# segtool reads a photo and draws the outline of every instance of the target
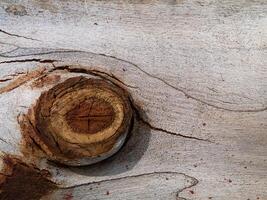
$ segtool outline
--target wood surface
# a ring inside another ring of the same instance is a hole
[[[112,199],[116,200],[151,199],[179,199],[202,200],[208,199],[223,200],[229,199],[240,200],[267,200],[267,13],[267,0],[227,0],[223,1],[211,0],[158,0],[127,0],[123,1],[71,0],[1,0],[0,6],[0,151],[4,154],[19,156],[27,162],[32,161],[21,151],[22,135],[19,120],[37,100],[41,93],[71,77],[82,76],[108,79],[128,90],[140,113],[135,121],[131,136],[120,152],[107,160],[96,165],[84,167],[73,167],[59,166],[45,160],[34,163],[41,169],[49,170],[51,178],[60,188],[42,199]]]

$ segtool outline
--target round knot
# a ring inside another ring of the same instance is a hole
[[[109,82],[99,79],[88,79],[83,77],[70,78],[47,91],[41,94],[34,109],[35,133],[35,140],[46,154],[49,160],[53,160],[70,165],[82,165],[94,163],[107,157],[115,153],[122,145],[128,133],[132,117],[132,109],[129,101],[129,97],[125,90]]]

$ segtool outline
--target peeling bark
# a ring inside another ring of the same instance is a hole
[[[5,86],[0,88],[0,94],[8,92],[20,86],[33,79],[38,77],[43,74],[46,70],[45,68],[39,68],[41,69],[37,69],[33,71],[26,73],[28,74],[22,75],[20,76],[11,82],[9,83]]]

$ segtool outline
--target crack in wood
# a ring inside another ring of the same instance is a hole
[[[22,38],[34,41],[39,41],[41,40],[34,39],[29,37],[23,36],[16,34],[10,33],[1,29],[0,28],[0,32],[4,33],[5,34],[10,36]]]
[[[125,182],[120,181],[125,181],[136,182],[144,180],[148,180],[148,185],[153,181],[151,180],[167,181],[159,183],[162,187],[167,187],[169,179],[174,179],[168,184],[173,184],[175,180],[176,183],[185,182],[183,186],[183,184],[172,185],[172,189],[168,193],[169,195],[174,194],[177,199],[185,199],[180,197],[180,193],[195,186],[199,183],[198,179],[187,174],[175,171],[150,171],[152,172],[147,172],[136,174],[112,178],[107,178],[103,180],[87,182],[78,184],[75,184],[70,186],[58,185],[58,190],[56,190],[51,194],[47,195],[45,199],[57,199],[68,196],[71,194],[72,198],[81,198],[79,191],[87,191],[87,197],[93,197],[95,192],[92,191],[95,184],[101,196],[101,191],[103,190],[105,191],[105,184],[108,185],[116,184],[119,180],[119,185]],[[131,191],[133,196],[135,191],[140,195],[143,191],[137,191],[135,186]],[[116,189],[111,193],[116,193]],[[99,185],[104,185],[103,188]]]
[[[64,65],[66,66],[54,66],[54,68],[48,72],[52,72],[58,70],[67,70],[68,72],[75,73],[81,73],[88,74],[100,77],[101,78],[111,82],[117,86],[121,86],[114,82],[115,81],[116,81],[122,84],[127,87],[136,89],[140,89],[138,87],[127,84],[123,82],[123,81],[116,77],[112,74],[111,75],[105,72],[99,70],[91,69],[87,69],[79,67],[80,68],[75,68],[68,65]],[[107,78],[108,77],[110,78]]]
[[[57,61],[58,60],[43,59],[38,59],[32,58],[34,59],[28,59],[18,60],[14,60],[4,61],[0,62],[0,64],[7,63],[19,63],[32,62],[47,63],[52,63]]]
[[[19,55],[11,56],[0,54],[1,57],[6,58],[16,58],[20,57],[33,56],[38,56],[47,55],[59,53],[78,53],[76,52],[86,53],[85,51],[71,50],[54,50],[56,51],[51,51],[40,53],[35,53],[23,54]],[[22,49],[28,49],[28,48],[19,48]],[[29,48],[29,50],[30,49],[32,48]],[[87,53],[89,53],[88,51]]]
[[[174,132],[170,131],[160,128],[156,127],[152,125],[148,122],[141,118],[142,123],[143,123],[149,127],[149,128],[153,130],[162,132],[170,135],[177,136],[188,139],[198,140],[199,141],[203,141],[207,142],[214,143],[214,142],[208,139],[204,139],[192,136],[189,136]]]
[[[112,82],[113,83],[117,85],[119,84],[114,83],[114,80],[126,86],[132,88],[137,88],[137,87],[129,85],[125,83],[116,77],[115,78],[114,74],[111,75],[105,72],[104,72],[97,70],[90,70],[82,68],[73,68],[69,66],[53,66],[55,67],[51,70],[47,72],[49,73],[58,70],[66,70],[73,73],[82,73],[89,74],[93,75],[98,76]],[[182,137],[187,139],[191,139],[195,140],[208,142],[212,143],[214,142],[208,139],[205,139],[192,136],[188,136],[180,133],[178,133],[163,129],[163,128],[156,127],[141,117],[140,113],[139,115],[139,120],[143,122],[142,123],[146,125],[151,129],[157,131],[163,132],[170,135]],[[30,62],[35,61],[33,62],[51,63],[56,62],[56,60],[52,60],[32,59],[26,59],[24,60],[14,60],[11,62]],[[136,112],[139,111],[133,106]],[[13,88],[15,88],[19,86],[19,85],[15,87]],[[113,79],[113,80],[110,80],[110,78]],[[26,81],[22,83],[22,84],[26,82]],[[1,95],[1,91],[0,89],[0,93]]]
[[[191,139],[195,140],[208,142],[213,143],[213,142],[208,139],[204,139],[192,136],[189,136],[174,132],[170,131],[160,128],[156,127],[152,125],[144,119],[143,118],[131,99],[130,98],[131,105],[137,115],[137,117],[140,121],[151,129],[157,131],[163,132],[167,134],[182,137],[187,139]],[[59,70],[66,70],[70,72],[80,73],[84,73],[93,75],[98,76],[101,78],[106,78],[101,75],[104,74],[116,80],[118,80],[118,78],[113,75],[114,74],[110,75],[108,73],[99,71],[97,70],[90,70],[82,68],[73,68],[69,66],[58,66],[53,68],[50,72],[52,71]],[[113,80],[107,79],[110,81],[114,84],[117,84],[112,81]],[[120,81],[118,82],[122,83],[124,82]],[[124,84],[124,85],[129,86],[129,85]]]
[[[174,132],[166,130],[162,128],[156,127],[155,126],[151,124],[142,117],[141,114],[137,108],[134,104],[132,100],[130,98],[131,105],[136,114],[136,116],[137,120],[141,121],[144,125],[148,126],[149,128],[153,130],[162,132],[170,135],[177,136],[188,139],[198,140],[199,141],[203,141],[207,142],[214,143],[214,142],[208,139],[204,139],[192,136],[189,136]]]
[[[86,186],[92,184],[100,184],[105,182],[121,180],[129,178],[134,178],[151,175],[166,174],[176,174],[185,176],[185,177],[190,179],[193,180],[193,184],[178,191],[178,193],[182,192],[184,190],[192,187],[198,184],[199,181],[194,177],[187,175],[188,174],[172,171],[158,171],[160,172],[154,171],[155,172],[141,173],[143,174],[130,175],[117,178],[107,179],[99,181],[94,181],[86,183],[79,184],[71,186],[64,187],[59,185],[60,189],[70,189],[82,186]]]
[[[180,198],[180,193],[195,186],[199,183],[199,180],[194,177],[192,177],[187,175],[185,176],[190,177],[193,181],[194,182],[190,185],[186,187],[185,187],[177,192],[176,197],[177,199],[186,200],[188,199],[181,197]]]
[[[63,197],[69,196],[70,193],[73,198],[80,198],[79,191],[88,191],[87,195],[92,195],[93,196],[95,192],[91,192],[95,184],[100,193],[105,188],[105,184],[111,185],[116,183],[118,181],[131,181],[135,182],[142,178],[146,180],[154,180],[161,179],[167,182],[162,182],[162,186],[167,187],[169,179],[175,179],[177,183],[181,181],[187,182],[183,185],[173,185],[172,190],[167,193],[170,194],[174,194],[176,199],[185,199],[180,197],[180,193],[197,185],[200,182],[196,178],[186,174],[175,171],[153,171],[151,172],[147,172],[138,174],[130,175],[114,178],[108,178],[103,180],[95,181],[67,186],[59,185],[59,189],[47,197],[50,199],[57,199]],[[142,191],[136,191],[134,187],[131,191],[133,196],[135,191],[139,194]],[[179,176],[184,177],[179,181]],[[116,189],[111,193],[116,193]],[[99,185],[104,185],[103,188]],[[119,182],[120,184],[124,182]]]
[[[257,109],[232,109],[226,108],[219,106],[213,104],[205,101],[201,99],[187,93],[186,91],[171,84],[165,80],[161,78],[151,74],[144,70],[136,64],[132,62],[110,55],[102,54],[98,54],[96,55],[101,55],[107,57],[127,63],[133,66],[141,71],[148,76],[150,76],[150,77],[158,80],[161,82],[177,91],[181,92],[182,93],[188,98],[190,98],[196,101],[211,107],[222,110],[233,112],[260,112],[265,111],[267,110],[267,106]]]
[[[104,72],[97,70],[90,70],[82,68],[73,68],[69,66],[54,66],[54,68],[47,73],[57,70],[66,70],[73,73],[83,73],[98,76],[114,83],[114,80],[124,85],[131,88],[137,88],[139,87],[132,86],[125,83],[116,77],[112,73],[111,75],[105,72]],[[153,130],[163,132],[167,134],[181,137],[189,139],[192,139],[202,141],[211,142],[213,142],[208,139],[204,139],[196,137],[184,135],[182,134],[170,131],[157,127],[154,126],[147,121],[142,118],[140,114],[139,115],[139,119],[146,125]],[[34,62],[47,63],[51,63],[56,62],[56,60],[52,60],[32,59],[26,59],[22,60],[16,60],[0,62],[1,63],[23,62]],[[160,80],[166,84],[179,91],[181,90],[171,85],[162,79],[152,75],[145,71],[140,68],[140,67],[133,63],[129,64],[133,65],[142,71],[149,76],[150,76],[159,80]],[[259,110],[231,110],[224,108],[219,107],[212,105],[210,106],[215,107],[219,109],[222,109],[235,112],[257,112],[262,111],[267,109],[267,108]],[[108,56],[117,59],[119,59],[112,56]],[[184,92],[183,92],[186,96],[188,94]],[[127,61],[123,60],[122,61],[130,63]],[[109,78],[113,79],[113,81],[109,79]],[[209,103],[206,105],[210,105]],[[103,54],[98,54],[101,55]],[[0,92],[1,94],[1,89]]]
[[[0,82],[6,82],[13,79],[9,78],[6,78],[4,79],[0,79]]]
[[[185,96],[186,97],[194,100],[210,107],[231,112],[253,113],[258,112],[262,112],[267,110],[267,106],[261,107],[263,108],[253,109],[233,109],[227,108],[220,106],[216,105],[201,99],[190,94],[183,89],[178,87],[171,84],[167,81],[161,78],[151,74],[144,70],[136,64],[130,61],[120,58],[102,53],[96,53],[88,51],[76,50],[67,50],[63,51],[52,51],[43,53],[29,54],[22,55],[16,56],[10,56],[13,57],[34,56],[42,55],[46,55],[56,53],[76,53],[74,52],[89,53],[95,55],[101,56],[114,59],[131,65],[139,70],[148,76],[157,80],[163,83],[173,89],[184,94]]]
[[[9,144],[5,139],[1,138],[0,139],[1,141],[7,144]]]

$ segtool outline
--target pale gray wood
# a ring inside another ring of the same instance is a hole
[[[150,126],[140,121],[135,126],[132,137],[125,147],[113,158],[95,166],[80,168],[65,168],[57,167],[43,161],[38,165],[53,172],[53,180],[61,184],[62,189],[48,197],[56,199],[70,194],[75,199],[143,199],[210,199],[267,199],[267,51],[267,1],[100,1],[11,1],[3,0],[0,4],[0,77],[0,106],[0,151],[21,156],[19,145],[21,135],[17,120],[18,113],[25,113],[28,107],[35,102],[41,92],[51,87],[56,83],[40,88],[31,88],[32,81],[51,70],[50,74],[57,74],[61,76],[60,81],[79,74],[54,69],[60,66],[68,66],[101,71],[119,78],[143,111],[142,117]],[[7,91],[7,86],[19,77],[37,70],[41,72],[18,87]],[[43,64],[44,60],[55,60]],[[15,12],[14,5],[19,6]],[[143,189],[147,184],[148,190]]]

